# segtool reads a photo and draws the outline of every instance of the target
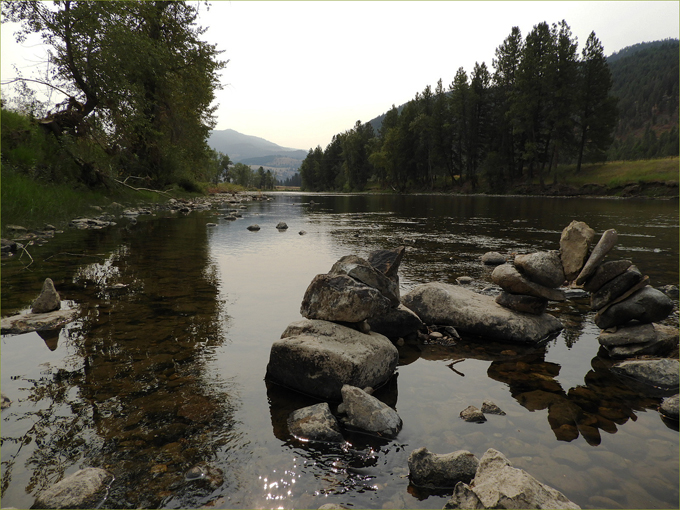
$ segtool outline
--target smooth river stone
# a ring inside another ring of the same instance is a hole
[[[584,222],[573,220],[562,232],[560,242],[560,255],[565,275],[566,281],[571,281],[578,276],[587,258],[590,247],[595,236],[595,231]]]
[[[495,268],[491,276],[493,282],[500,286],[504,290],[512,294],[523,294],[546,299],[550,301],[565,301],[565,295],[561,290],[549,288],[529,280],[519,273],[517,269],[510,264],[503,264]]]
[[[617,260],[602,263],[596,270],[594,274],[583,284],[583,289],[588,292],[596,292],[605,284],[617,276],[623,273],[632,265],[632,261],[628,260]]]
[[[658,322],[666,318],[673,311],[673,301],[660,291],[651,287],[644,287],[631,295],[629,298],[615,304],[611,305],[597,313],[594,320],[597,326],[601,329],[606,329],[625,324],[632,320],[636,320],[642,323]]]
[[[604,258],[614,246],[617,243],[618,235],[615,229],[610,229],[604,232],[581,271],[575,281],[576,285],[582,285],[596,270]]]
[[[519,271],[531,281],[550,288],[556,288],[563,284],[565,279],[563,268],[558,251],[548,251],[517,255],[514,260],[514,264]]]

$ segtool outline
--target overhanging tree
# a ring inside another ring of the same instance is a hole
[[[95,131],[108,154],[117,157],[124,171],[147,177],[160,185],[187,173],[210,159],[207,143],[208,132],[214,125],[214,92],[219,86],[218,73],[227,63],[218,60],[219,52],[216,47],[199,39],[206,30],[196,25],[198,9],[182,1],[122,1],[108,2],[63,0],[49,3],[37,1],[2,1],[3,20],[22,23],[16,35],[19,42],[32,33],[38,33],[49,47],[48,56],[51,72],[46,81],[47,85],[67,95],[62,108],[43,120],[59,136],[66,131],[75,137],[88,137]]]

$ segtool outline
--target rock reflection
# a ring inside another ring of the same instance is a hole
[[[38,420],[19,441],[37,444],[26,463],[32,478],[26,490],[33,493],[60,479],[69,467],[80,464],[107,468],[116,476],[106,507],[197,506],[223,482],[220,476],[207,476],[193,481],[184,475],[198,465],[207,473],[221,473],[216,466],[219,451],[240,440],[240,432],[235,432],[234,412],[239,404],[233,384],[205,372],[214,348],[223,342],[225,313],[219,299],[217,281],[210,269],[204,222],[159,220],[139,223],[120,248],[103,262],[86,266],[74,276],[70,289],[73,299],[83,304],[84,313],[78,325],[66,330],[66,342],[77,353],[69,359],[69,370],[58,370],[32,382],[29,399],[39,404],[40,410],[20,418]],[[3,489],[10,483],[11,469],[3,457]],[[56,348],[56,338],[48,336],[45,343]]]

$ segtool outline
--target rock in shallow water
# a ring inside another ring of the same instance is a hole
[[[35,314],[46,313],[59,310],[61,306],[61,299],[54,286],[53,282],[50,278],[46,278],[45,280],[40,294],[32,305],[31,312]]]
[[[504,264],[495,268],[492,274],[492,279],[494,283],[498,285],[507,292],[513,294],[522,294],[546,299],[552,301],[565,301],[564,293],[561,290],[547,287],[529,280],[520,273],[515,267],[510,264]]]
[[[621,362],[613,366],[612,369],[615,373],[629,377],[644,384],[658,388],[671,390],[678,389],[680,381],[680,362],[675,359],[663,358],[661,359],[652,359],[630,360]]]
[[[388,438],[394,438],[402,428],[402,421],[397,412],[386,404],[359,388],[345,384],[341,390],[343,402],[338,408],[338,412],[346,414],[347,418],[342,422],[347,425]]]
[[[97,499],[104,496],[103,491],[108,483],[112,482],[113,476],[108,472],[99,468],[87,468],[77,471],[39,494],[33,506],[35,508],[55,509],[62,508],[96,508]]]
[[[418,286],[402,298],[403,304],[417,314],[425,324],[453,326],[459,333],[472,335],[493,340],[526,343],[538,343],[562,329],[561,321],[548,314],[533,315],[514,312],[497,304],[493,297],[480,294],[460,286],[434,282]]]
[[[335,417],[331,412],[328,403],[325,402],[296,410],[290,414],[287,421],[289,432],[296,437],[307,440],[330,442],[341,442],[344,440],[338,423]]]
[[[420,487],[433,488],[453,488],[459,481],[468,482],[475,476],[479,461],[470,451],[461,450],[446,454],[434,454],[424,447],[415,450],[410,454],[408,460],[409,476],[412,484]]]
[[[580,507],[571,501],[560,492],[540,482],[525,471],[517,468],[513,468],[507,458],[501,453],[493,449],[488,449],[480,461],[472,484],[458,483],[455,487],[453,495],[444,508],[449,509],[506,509],[527,508],[550,509],[579,509]]]
[[[365,334],[354,329],[327,321],[315,320],[305,320],[291,323],[282,335],[281,339],[272,344],[267,371],[267,378],[274,382],[307,394],[326,399],[338,401],[342,398],[341,392],[342,386],[346,384],[362,388],[369,386],[375,388],[385,383],[393,374],[396,368],[399,356],[397,349],[388,338],[373,332]]]

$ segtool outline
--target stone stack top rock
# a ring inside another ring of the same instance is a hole
[[[61,300],[59,295],[54,286],[53,282],[50,278],[46,278],[45,280],[40,294],[34,302],[32,306],[31,312],[37,314],[50,312],[61,309]]]
[[[560,255],[565,275],[567,281],[573,281],[580,273],[587,259],[591,245],[595,237],[595,231],[584,222],[574,220],[563,230],[560,240]]]

